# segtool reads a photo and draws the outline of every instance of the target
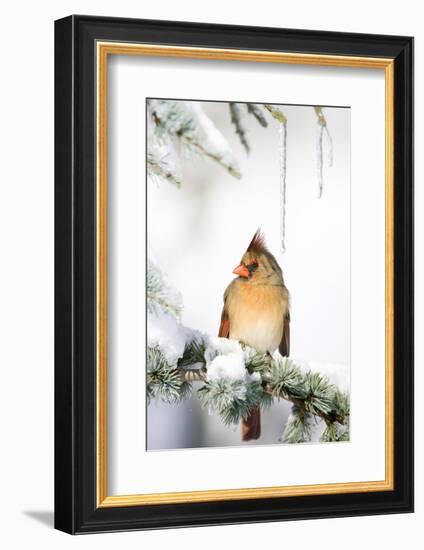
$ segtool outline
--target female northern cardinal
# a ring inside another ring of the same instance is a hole
[[[264,354],[270,354],[278,348],[282,356],[289,356],[290,323],[289,308],[289,293],[284,283],[282,271],[275,258],[267,249],[264,241],[264,237],[258,229],[241,260],[240,264],[232,272],[239,276],[231,282],[224,293],[224,304],[218,336],[234,339],[251,347]],[[253,407],[242,421],[242,439],[246,441],[260,438],[260,407]]]

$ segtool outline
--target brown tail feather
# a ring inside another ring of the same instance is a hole
[[[259,438],[261,434],[260,417],[260,407],[253,407],[249,412],[246,418],[243,418],[241,427],[242,433],[242,440],[245,441],[260,439]]]

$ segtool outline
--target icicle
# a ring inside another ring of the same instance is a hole
[[[326,124],[325,127],[325,133],[327,137],[328,145],[328,166],[331,167],[333,166],[333,143],[331,135]]]
[[[317,158],[318,180],[318,198],[322,198],[323,186],[323,136],[324,126],[319,123],[318,128],[317,151]]]
[[[327,138],[328,150],[328,166],[332,168],[333,162],[333,144],[331,136],[328,129],[326,120],[323,114],[321,107],[314,107],[315,112],[317,116],[318,127],[317,138],[317,159],[318,181],[318,198],[322,198],[323,188],[323,143],[324,133]]]
[[[280,168],[280,210],[281,214],[280,219],[280,238],[282,250],[282,254],[286,252],[285,234],[286,232],[286,180],[287,158],[287,119],[286,117],[279,107],[269,104],[263,104],[264,108],[269,111],[272,116],[279,122],[279,136]]]
[[[280,227],[280,236],[282,251],[284,254],[286,250],[285,236],[286,230],[286,181],[287,159],[287,120],[280,122],[279,128],[280,148],[280,208],[281,212]]]

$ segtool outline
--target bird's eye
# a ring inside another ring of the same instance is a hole
[[[258,267],[258,263],[256,262],[251,262],[247,267],[250,273],[253,273]]]

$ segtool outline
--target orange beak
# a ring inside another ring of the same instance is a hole
[[[247,278],[249,277],[249,271],[245,265],[241,264],[240,265],[236,267],[233,271],[233,273],[237,275],[242,277]]]

